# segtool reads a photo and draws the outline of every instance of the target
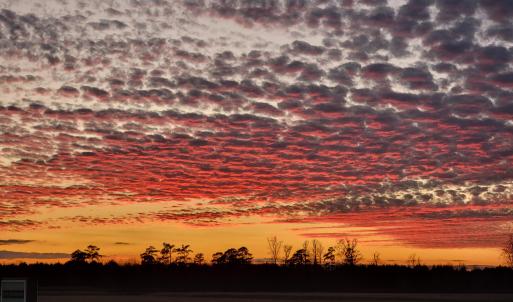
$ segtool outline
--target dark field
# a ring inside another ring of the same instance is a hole
[[[513,270],[506,268],[492,268],[468,270],[464,268],[443,266],[439,267],[419,266],[415,267],[395,266],[337,266],[331,267],[311,266],[299,266],[295,267],[266,265],[216,266],[137,265],[67,264],[63,265],[57,264],[52,265],[34,264],[35,265],[0,266],[0,277],[25,277],[37,280],[41,291],[46,292],[60,292],[54,289],[62,289],[66,292],[106,292],[128,294],[166,292],[182,292],[199,293],[203,292],[280,293],[308,292],[313,293],[455,293],[484,294],[513,293]]]
[[[384,301],[413,302],[422,301],[485,301],[489,302],[494,301],[513,301],[513,294],[378,294],[336,293],[159,293],[139,295],[119,295],[78,293],[70,294],[63,294],[49,292],[45,293],[40,293],[39,302],[66,302],[70,301],[83,302],[183,302],[251,302],[266,301],[281,302],[300,301],[304,302],[327,301],[365,302]]]
[[[238,265],[201,265],[150,265],[74,264],[46,264],[0,266],[0,277],[20,277],[38,280],[40,302],[108,302],[230,302],[271,301],[275,302],[296,301],[312,302],[317,301],[346,301],[350,302],[393,301],[405,302],[428,301],[513,301],[513,269],[501,267],[469,270],[463,267],[442,266],[438,267],[418,266],[414,267],[398,266],[346,266],[342,265],[330,267],[312,266]]]

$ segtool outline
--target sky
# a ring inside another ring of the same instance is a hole
[[[358,238],[364,257],[369,261],[376,250],[388,263],[402,263],[414,252],[426,263],[501,264],[500,249],[513,227],[513,6],[509,0],[400,1],[390,0],[315,0],[212,1],[208,0],[12,1],[0,0],[0,26],[0,260],[58,261],[76,249],[95,243],[108,258],[136,261],[145,247],[166,242],[191,244],[192,250],[209,255],[232,247],[247,246],[256,258],[268,258],[266,237],[275,236],[298,249],[304,240],[319,239],[326,247],[343,238]]]

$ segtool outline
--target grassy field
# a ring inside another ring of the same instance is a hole
[[[49,293],[41,293],[39,297],[39,302],[66,302],[70,301],[83,302],[195,302],[263,302],[268,301],[279,302],[302,301],[300,302],[331,301],[362,302],[374,302],[387,301],[410,302],[447,301],[455,302],[458,301],[465,301],[474,302],[481,301],[485,302],[498,301],[513,301],[513,294],[381,294],[319,293],[161,293],[133,295],[100,294],[80,293],[69,294]]]

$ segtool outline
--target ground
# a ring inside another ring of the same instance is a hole
[[[47,292],[39,294],[39,302],[66,302],[70,301],[81,302],[158,302],[249,302],[255,301],[260,302],[270,301],[277,302],[283,302],[298,301],[305,302],[328,301],[362,302],[387,301],[409,302],[426,301],[467,301],[471,302],[484,301],[488,302],[495,301],[513,301],[513,294],[377,294],[335,293],[161,293],[130,295],[110,294],[98,294],[84,293],[64,294],[56,292]]]

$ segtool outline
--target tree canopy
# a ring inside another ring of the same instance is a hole
[[[231,248],[227,250],[223,253],[221,252],[214,253],[212,257],[212,263],[216,265],[228,264],[229,265],[239,265],[250,264],[253,258],[252,254],[249,251],[246,247],[240,247],[239,249]]]
[[[83,251],[79,249],[78,249],[71,253],[71,257],[70,262],[75,263],[85,263],[90,262],[88,263],[100,262],[102,256],[99,252],[100,248],[94,245],[88,245],[86,249]]]

